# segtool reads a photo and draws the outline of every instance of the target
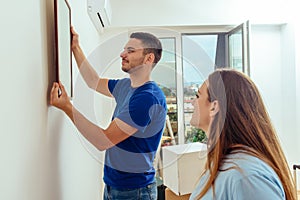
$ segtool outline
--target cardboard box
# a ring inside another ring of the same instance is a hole
[[[182,195],[183,196],[178,196],[174,193],[168,188],[166,188],[165,191],[165,200],[189,200],[190,194]]]
[[[177,195],[179,196],[192,193],[197,184],[202,173],[206,162],[206,158],[207,148],[206,144],[199,143],[193,143],[180,145],[168,146],[162,148],[163,154],[163,179],[164,185]]]

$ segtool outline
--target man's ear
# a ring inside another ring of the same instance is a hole
[[[216,99],[215,101],[211,102],[210,111],[210,117],[214,117],[219,111],[219,103]]]
[[[155,55],[152,53],[148,53],[145,57],[145,63],[149,64],[153,64],[155,59]]]

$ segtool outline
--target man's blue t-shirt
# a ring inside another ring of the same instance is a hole
[[[161,139],[162,133],[164,129],[167,109],[165,97],[162,91],[154,82],[150,81],[139,87],[135,88],[131,87],[131,83],[130,79],[126,78],[125,79],[115,80],[109,80],[108,85],[110,91],[116,101],[116,107],[112,118],[117,118],[131,126],[136,128],[137,132],[123,141],[109,149],[106,150],[104,172],[104,182],[108,185],[117,188],[137,188],[144,187],[155,181],[155,170],[153,166],[153,163],[157,149]]]

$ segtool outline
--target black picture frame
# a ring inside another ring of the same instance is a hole
[[[61,82],[64,86],[67,93],[69,97],[73,97],[73,93],[72,62],[72,54],[71,45],[72,41],[71,26],[71,8],[67,0],[54,0],[54,4],[55,26],[55,54],[56,76],[56,81]]]

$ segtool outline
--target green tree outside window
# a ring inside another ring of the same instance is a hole
[[[199,142],[206,143],[207,139],[205,132],[201,129],[199,129],[192,127],[190,132],[189,130],[187,134],[186,140],[188,143],[195,142]]]

